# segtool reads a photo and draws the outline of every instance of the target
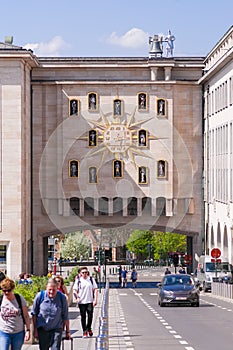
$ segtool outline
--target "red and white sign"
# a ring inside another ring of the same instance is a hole
[[[211,254],[212,258],[217,259],[221,256],[221,250],[218,248],[214,248],[211,250]]]
[[[211,259],[211,262],[217,263],[215,262],[220,263],[221,263],[221,259],[213,259],[215,258]]]

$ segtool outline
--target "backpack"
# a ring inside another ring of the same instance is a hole
[[[79,274],[77,278],[78,280],[78,288],[79,290],[79,286],[81,283]],[[90,280],[93,286],[93,277],[91,276],[89,276]]]
[[[24,324],[26,324],[23,312],[22,303],[20,295],[16,293],[14,293],[15,296],[18,304],[21,311],[21,315],[23,319]],[[0,308],[2,303],[3,298],[3,294],[1,294],[0,297]]]
[[[81,285],[80,276],[77,277],[78,281],[78,292],[79,290],[79,286]],[[93,280],[92,276],[89,276],[90,280],[92,284],[93,287]],[[93,298],[94,296],[94,288],[93,290]]]

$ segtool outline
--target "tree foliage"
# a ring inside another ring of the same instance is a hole
[[[185,253],[187,248],[186,247],[186,237],[185,235],[166,232],[155,231],[153,232],[149,230],[134,230],[130,236],[126,244],[127,249],[134,253],[138,256],[143,256],[144,258],[148,257],[149,249],[150,244],[152,248],[151,253],[151,257],[155,260],[161,260],[159,259],[167,260],[169,252],[176,252]]]
[[[163,260],[167,260],[169,251],[170,252],[176,252],[185,253],[187,248],[186,245],[186,236],[184,235],[166,232],[162,232],[156,231],[153,237],[152,244],[154,255],[154,259],[157,260],[162,258]]]
[[[72,260],[76,258],[76,259],[80,260],[80,256],[85,257],[89,256],[90,252],[91,244],[90,240],[81,232],[76,232],[72,233],[66,234],[62,244],[61,249],[62,257],[68,259],[68,258]]]
[[[128,240],[126,244],[127,249],[134,253],[138,255],[143,255],[147,256],[148,254],[148,244],[151,244],[153,236],[153,235],[152,231],[148,230],[137,230],[133,231]]]

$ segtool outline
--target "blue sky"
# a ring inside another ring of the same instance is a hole
[[[210,0],[126,0],[101,0],[97,1],[73,0],[62,1],[58,0],[42,0],[38,1],[28,0],[8,0],[1,3],[0,41],[4,42],[6,36],[11,35],[15,38],[13,44],[33,49],[34,53],[40,56],[102,57],[123,56],[129,57],[134,56],[148,56],[149,47],[148,38],[156,34],[167,34],[169,29],[175,37],[174,46],[175,44],[174,56],[206,56],[213,47],[233,24],[233,1],[229,0],[214,1]]]

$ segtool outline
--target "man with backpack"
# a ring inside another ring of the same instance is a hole
[[[89,272],[86,266],[81,269],[81,273],[80,277],[77,277],[74,283],[73,289],[75,298],[77,299],[79,310],[80,310],[81,322],[83,333],[83,338],[87,338],[89,336],[93,336],[92,325],[94,307],[97,305],[98,289],[95,279],[91,276],[89,276]]]
[[[66,339],[70,339],[70,326],[68,316],[68,305],[66,297],[64,294],[58,291],[58,286],[56,280],[52,278],[50,278],[47,283],[46,290],[43,290],[38,293],[37,294],[34,301],[32,311],[32,317],[34,329],[34,337],[39,339],[39,346],[40,350],[49,350],[50,347],[57,350],[61,348],[62,334],[63,330],[66,330]]]

